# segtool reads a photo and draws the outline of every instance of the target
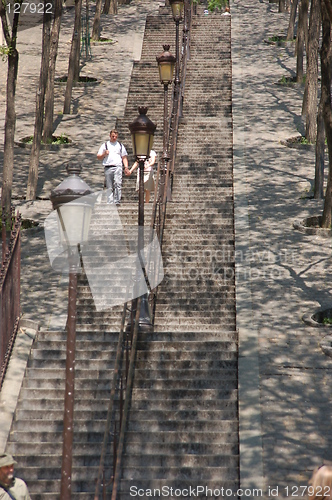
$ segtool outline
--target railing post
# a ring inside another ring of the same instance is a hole
[[[63,428],[63,447],[61,477],[61,492],[60,494],[61,500],[71,500],[72,475],[73,436],[74,428],[74,400],[75,378],[75,355],[76,333],[76,310],[77,288],[77,268],[76,255],[70,255],[69,285],[68,302],[67,335],[66,366],[65,393]]]

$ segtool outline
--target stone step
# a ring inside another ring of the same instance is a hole
[[[128,424],[128,431],[138,433],[155,433],[160,436],[160,433],[166,433],[170,432],[179,433],[188,433],[188,427],[191,433],[214,433],[237,432],[237,421],[232,419],[219,421],[201,420],[200,421],[187,419],[183,421],[173,420],[163,421],[146,419],[142,421],[138,420],[131,420]],[[14,428],[10,433],[10,442],[25,443],[41,443],[45,442],[62,443],[63,439],[62,426],[53,429],[49,425],[46,430],[36,430],[32,429],[26,430],[17,430]],[[95,443],[103,441],[105,427],[102,422],[92,422],[89,430],[87,424],[77,425],[77,430],[74,422],[74,439],[75,443]],[[159,442],[163,442],[162,437],[156,437]],[[181,439],[179,435],[177,439]]]
[[[198,307],[193,298],[187,299],[180,297],[179,298],[178,302],[181,307],[188,306],[199,308],[205,310],[211,306],[219,305],[225,308],[229,309],[234,310],[234,296],[225,292],[223,297],[218,296],[214,297],[208,297],[204,296],[200,302]],[[174,304],[174,298],[165,293],[159,293],[158,296],[158,303],[159,307],[170,304]]]
[[[219,400],[226,399],[235,400],[237,397],[237,390],[233,389],[219,388],[221,389],[209,389],[211,388],[199,389],[184,388],[174,389],[167,389],[163,388],[162,390],[144,389],[134,387],[132,395],[132,399],[151,399],[149,398],[161,399],[165,398],[177,400],[182,398],[195,399],[202,398],[202,400],[213,399]]]
[[[186,341],[169,342],[161,340],[148,341],[138,340],[137,345],[137,349],[140,351],[145,350],[150,352],[148,353],[161,351],[162,352],[167,350],[175,352],[187,352],[193,356],[204,354],[213,353],[218,350],[223,352],[236,350],[238,346],[233,342],[229,342],[222,340],[191,340],[187,339]]]
[[[194,331],[202,333],[213,333],[221,332],[223,328],[220,325],[203,323],[199,322],[195,324],[192,323],[188,324],[185,319],[181,320],[164,321],[162,318],[159,322],[159,319],[156,314],[155,321],[155,328],[162,332],[169,332],[170,330],[174,332],[192,332]],[[232,353],[226,353],[222,355],[223,359],[233,359],[237,356],[232,354]],[[228,325],[230,330],[235,330],[235,318],[233,318],[232,322]]]
[[[228,367],[229,366],[210,369],[204,367],[200,369],[195,364],[195,368],[191,368],[191,361],[188,363],[175,363],[171,371],[172,363],[165,364],[159,369],[151,369],[149,364],[146,368],[143,363],[136,363],[135,376],[139,378],[150,377],[153,379],[161,379],[165,378],[176,379],[181,379],[184,373],[189,372],[191,378],[195,373],[198,378],[202,378],[207,375],[212,378],[216,378],[232,376],[234,372],[234,366]],[[53,381],[59,381],[65,378],[65,370],[54,369],[50,368],[41,369],[37,368],[29,368],[26,373],[26,382],[35,380],[39,383],[42,383],[44,378],[46,383]],[[113,370],[81,370],[75,369],[75,379],[80,381],[83,385],[88,380],[101,382],[110,380],[113,376]]]
[[[52,388],[43,389],[43,388],[30,389],[23,386],[20,393],[20,399],[24,400],[28,398],[41,400],[42,405],[44,403],[43,400],[45,400],[45,404],[49,400],[55,400],[59,398],[63,402],[64,392],[62,389]],[[110,391],[106,389],[84,389],[76,388],[75,393],[75,399],[82,403],[84,399],[86,402],[91,401],[98,399],[108,399]]]
[[[100,361],[101,360],[106,360],[110,361],[115,359],[116,352],[116,348],[103,351],[102,352],[94,350],[84,350],[76,349],[75,356],[76,360],[80,361],[84,360],[88,360],[90,362],[95,359]],[[33,349],[31,356],[31,360],[38,359],[44,360],[45,361],[48,357],[51,362],[59,360],[65,359],[66,355],[66,346],[63,346],[63,349],[50,349],[41,347],[37,349]]]
[[[82,354],[92,350],[93,353],[104,352],[105,354],[109,352],[113,352],[117,347],[118,343],[118,339],[114,334],[114,341],[111,342],[108,340],[99,339],[97,334],[94,339],[88,340],[76,338],[76,352],[80,353],[81,351]],[[66,338],[59,340],[41,340],[38,338],[34,345],[35,350],[41,349],[49,351],[66,351]],[[94,358],[95,354],[93,354]]]
[[[31,497],[35,500],[41,500],[45,498],[45,491],[50,493],[48,498],[51,498],[59,500],[60,488],[60,471],[59,473],[59,479],[32,479],[27,481],[28,486]],[[78,493],[76,498],[81,498],[82,492],[88,492],[88,496],[84,497],[91,499],[94,492],[94,485],[96,476],[90,480],[92,481],[87,480],[73,481],[72,486],[72,490],[73,494]],[[73,499],[76,496],[72,495]]]
[[[222,330],[218,333],[211,332],[211,334],[204,334],[204,338],[202,338],[202,334],[195,332],[159,332],[156,330],[151,333],[140,333],[139,340],[142,341],[183,341],[181,342],[190,341],[224,341],[223,335],[227,330]],[[99,339],[104,338],[107,342],[109,338],[113,343],[113,340],[118,341],[119,336],[119,332],[111,333],[104,332],[104,334],[97,333],[93,330],[88,330],[84,332],[79,332],[76,334],[86,341],[94,341],[95,338]],[[38,335],[38,340],[42,343],[43,339],[54,341],[65,342],[67,337],[66,333],[62,332],[59,334],[50,331],[45,333],[41,332]],[[157,293],[162,297],[168,292],[166,292],[161,291]],[[37,342],[33,345],[36,346]]]
[[[170,421],[180,420],[184,421],[188,420],[198,423],[204,421],[214,422],[218,426],[221,420],[229,421],[237,419],[237,410],[228,409],[218,410],[180,410],[176,411],[158,410],[153,410],[149,409],[148,412],[149,419],[160,422],[160,424]],[[32,419],[16,418],[13,423],[12,432],[26,431],[27,433],[36,432],[63,432],[63,414],[60,412],[52,412],[53,418],[36,418],[41,413],[40,409],[38,413],[31,414]],[[89,419],[89,413],[84,416],[82,411],[83,419],[78,419],[79,414],[75,411],[74,432],[83,433],[88,433],[92,432],[97,433],[104,431],[106,423],[106,411],[102,413],[100,411],[98,415],[104,417],[98,419],[96,413],[93,413]],[[131,422],[145,421],[147,414],[146,410],[139,410],[133,405],[130,415]],[[57,414],[58,419],[54,418]]]
[[[135,390],[143,389],[145,390],[150,389],[152,394],[162,391],[165,389],[171,393],[180,390],[185,390],[185,388],[192,390],[205,390],[218,389],[221,384],[221,379],[198,379],[190,380],[192,379],[172,380],[156,380],[136,379],[135,377]],[[227,378],[222,380],[223,387],[229,390],[237,388],[237,377]]]
[[[196,321],[198,316],[201,322],[203,320],[209,322],[209,324],[219,324],[220,319],[221,315],[224,320],[230,319],[230,320],[234,319],[235,311],[233,307],[228,307],[224,304],[220,304],[218,313],[218,317],[216,319],[216,313],[211,304],[210,306],[210,310],[207,310],[207,306],[204,304],[199,304],[199,296],[196,303],[200,305],[194,305],[194,297],[191,304],[179,304],[179,305],[176,311],[176,315],[189,320],[192,318]],[[172,305],[164,304],[163,310],[158,312],[158,319],[173,317],[174,313]]]
[[[21,458],[16,461],[20,464],[29,463],[31,456],[33,464],[34,457],[35,457],[45,463],[45,458],[47,462],[48,456],[56,456],[61,460],[63,442],[60,438],[57,442],[51,441],[39,441],[41,440],[33,441],[19,442],[11,441],[7,444],[6,451],[14,455],[16,459]],[[94,461],[97,457],[100,461],[101,442],[81,442],[73,441],[73,458],[78,461],[82,460],[82,456],[89,464],[89,460]]]
[[[180,444],[172,447],[172,453],[167,449],[167,453],[161,453],[155,452],[148,454],[145,449],[143,454],[131,452],[127,456],[127,449],[124,459],[127,466],[131,466],[137,464],[140,460],[141,466],[162,468],[165,467],[210,467],[238,467],[238,461],[237,450],[231,445],[215,448],[219,453],[204,452],[197,456],[197,450],[206,450],[207,444],[195,449],[195,453],[186,453],[186,449],[192,450],[194,448]],[[29,460],[25,455],[15,457],[19,464],[19,470],[22,475],[29,478],[29,481],[35,479],[58,479],[61,467],[62,457],[58,455],[48,455],[47,460],[47,464],[45,467],[45,457],[41,456],[31,456]],[[87,456],[85,461],[84,455],[73,454],[73,480],[78,480],[82,478],[81,470],[95,474],[95,468],[99,466],[100,456],[96,455],[92,456]],[[112,463],[111,457],[106,457],[106,467]]]
[[[141,461],[141,467],[158,468],[172,468],[177,467],[182,468],[184,467],[197,468],[228,467],[238,468],[238,456],[232,456],[224,454],[205,454],[201,453],[200,455],[188,454],[160,454],[156,453],[152,454],[146,454],[145,452],[139,455],[129,454],[124,456],[125,467],[135,467]],[[147,476],[146,472],[141,478],[143,478]],[[142,469],[139,470],[143,473]]]
[[[31,354],[28,361],[28,367],[41,369],[46,368],[52,368],[62,370],[64,370],[66,361],[64,356],[59,359],[54,359],[51,357],[44,359],[42,356],[33,358]],[[99,371],[104,369],[109,370],[113,369],[115,357],[111,360],[107,359],[102,360],[96,359],[84,359],[75,361],[75,369],[81,370],[82,369],[96,369]]]
[[[36,433],[42,433],[48,436],[51,433],[62,433],[63,429],[63,419],[59,420],[43,419],[33,419],[31,420],[15,420],[12,429],[12,435],[18,434],[22,431],[31,436],[36,435]],[[104,432],[106,421],[104,420],[90,420],[86,419],[80,420],[75,415],[74,424],[74,434],[76,440],[76,435],[80,436],[87,435],[100,435]]]
[[[169,455],[174,456],[181,455],[187,455],[191,456],[199,454],[206,455],[224,455],[222,456],[238,455],[238,445],[234,443],[219,444],[195,442],[189,442],[185,443],[181,442],[176,443],[150,442],[146,442],[144,445],[144,456],[152,455],[150,456],[158,455],[165,456]],[[127,442],[125,445],[125,463],[128,464],[133,461],[129,457],[142,453],[142,442],[138,440],[137,442],[133,441]]]
[[[44,478],[52,478],[52,473],[50,469],[54,468],[55,477],[59,477],[59,470],[61,469],[62,459],[61,454],[47,454],[47,464],[45,464],[45,456],[41,454],[33,454],[28,457],[24,454],[19,454],[15,453],[15,458],[18,463],[16,469],[31,479],[38,474],[41,479],[44,474]],[[98,467],[100,462],[100,444],[98,449],[96,446],[96,452],[99,451],[99,453],[89,454],[85,448],[82,454],[73,453],[73,467],[75,472],[78,468],[91,467]],[[112,459],[106,455],[106,463],[110,463]],[[46,474],[42,471],[38,472],[38,468],[47,469]],[[28,471],[31,467],[32,476],[31,478]]]
[[[59,407],[55,409],[48,409],[46,412],[45,409],[28,409],[20,408],[16,410],[15,415],[15,419],[19,422],[31,420],[42,420],[49,421],[47,420],[62,421],[63,419],[64,408],[64,403],[62,400],[62,408]],[[99,406],[100,408],[102,407],[104,409],[88,409],[78,410],[75,402],[75,422],[86,419],[88,421],[106,421],[107,415],[107,409],[108,403],[105,399]],[[117,400],[116,407],[120,406],[119,405]]]
[[[200,380],[204,380],[204,379],[220,381],[222,378],[223,384],[225,381],[237,379],[237,375],[234,369],[214,370],[202,370],[186,369],[180,370],[175,367],[171,370],[153,370],[148,367],[145,369],[135,369],[135,381],[142,380],[151,380],[155,381],[160,380],[182,380],[186,379],[193,380],[195,379]]]
[[[61,380],[65,378],[65,370],[57,368],[49,368],[28,368],[26,371],[25,379],[29,380],[33,380],[35,379],[40,381],[44,378],[46,381],[55,380]],[[88,380],[86,379],[94,380],[108,380],[112,379],[113,375],[113,370],[111,369],[98,370],[78,369],[75,366],[75,380]]]
[[[213,359],[205,358],[196,359],[193,357],[185,357],[188,359],[178,359],[179,355],[175,357],[168,354],[161,357],[155,356],[152,358],[151,354],[141,352],[137,353],[135,365],[136,370],[147,368],[157,370],[160,366],[160,370],[180,369],[183,370],[187,369],[202,370],[226,369],[231,366],[236,371],[237,363],[237,359],[236,352],[234,356],[225,356],[225,354],[217,356]]]
[[[174,408],[170,408],[170,404],[165,405],[161,399],[151,404],[144,401],[136,401],[131,404],[131,419],[136,420],[142,418],[143,412],[148,409],[150,418],[159,419],[170,419],[171,417],[188,418],[195,418],[217,420],[221,418],[230,419],[236,418],[237,412],[237,408],[234,400],[229,403],[223,400],[207,407],[202,406],[195,408],[188,399],[178,409],[174,403]],[[15,415],[15,429],[19,430],[23,428],[22,426],[30,425],[31,419],[31,425],[36,426],[35,422],[40,421],[42,427],[46,427],[50,425],[50,421],[56,422],[56,428],[62,425],[63,417],[63,408],[51,409],[46,412],[42,409],[18,409]],[[76,422],[86,422],[86,424],[97,421],[103,422],[104,427],[107,416],[107,405],[104,405],[104,410],[77,410],[75,404],[75,430],[76,428]],[[117,401],[115,407],[119,406]]]
[[[57,443],[61,444],[63,441],[63,435],[61,430],[57,431],[58,432],[53,431],[49,432],[45,431],[39,432],[41,431],[15,431],[15,430],[10,433],[10,441],[20,443],[27,443],[31,442],[40,443],[46,442],[51,443]],[[97,432],[92,431],[88,432],[74,432],[74,441],[77,443],[102,443],[104,434],[104,428],[103,431]]]
[[[75,391],[90,390],[88,391],[97,390],[101,390],[106,391],[111,389],[112,377],[107,380],[106,378],[101,380],[99,379],[86,378],[84,379],[75,377]],[[65,385],[65,376],[61,379],[48,379],[50,380],[33,378],[25,379],[22,385],[25,389],[44,389],[42,390],[51,389],[64,389]]]
[[[105,342],[105,346],[108,342],[111,345],[118,342],[119,334],[118,332],[106,332],[103,334],[98,333],[97,335],[93,330],[82,333],[78,331],[76,341],[77,345],[82,341],[95,341],[96,339],[100,342]],[[65,342],[67,338],[67,333],[64,331],[56,332],[58,331],[39,331],[37,335],[36,339],[34,343],[34,348],[38,342],[49,341]]]
[[[22,395],[19,400],[19,404],[18,409],[36,411],[44,410],[46,412],[50,412],[54,410],[63,410],[64,406],[64,391],[58,391],[58,394],[54,394],[54,389],[48,398],[40,398],[41,392],[36,391],[33,395],[28,391],[28,400]],[[93,408],[91,408],[91,399],[86,398],[82,399],[75,398],[75,411],[85,411],[83,412],[92,411],[103,411],[108,408],[110,392],[106,391],[104,395],[97,401],[93,399]]]
[[[215,330],[218,330],[221,321],[228,324],[230,328],[235,318],[235,313],[219,311],[217,317],[217,313],[211,315],[196,313],[196,314],[192,311],[181,310],[181,309],[174,311],[170,308],[168,308],[168,316],[163,314],[162,310],[157,312],[154,320],[158,319],[158,322],[168,321],[169,330],[181,325],[186,329],[183,331],[190,331],[194,330],[197,331],[210,328]],[[159,323],[155,323],[157,327]]]
[[[187,432],[189,427],[192,433],[200,432],[204,433],[227,432],[235,432],[237,428],[237,422],[233,420],[223,420],[218,423],[211,421],[203,421],[187,420],[183,421],[173,420],[166,421],[150,420],[146,420],[142,421],[130,421],[128,425],[128,430],[132,432],[148,432],[155,433],[170,432],[170,431],[178,433]]]
[[[234,467],[220,466],[213,467],[201,466],[162,467],[154,466],[147,468],[143,466],[137,467],[127,469],[127,467],[123,467],[122,480],[130,479],[131,481],[148,479],[152,480],[165,479],[169,481],[178,480],[176,481],[184,480],[188,481],[189,480],[219,480],[222,478],[225,480],[232,480],[237,475],[234,471]]]
[[[184,384],[188,384],[188,386],[200,388],[207,387],[219,387],[221,375],[224,384],[238,379],[231,373],[227,373],[216,372],[215,377],[212,377],[210,372],[201,372],[201,378],[197,375],[195,379],[189,378],[190,373],[184,370],[182,372],[176,371],[178,377],[167,378],[167,372],[163,374],[163,378],[160,373],[158,378],[154,378],[152,374],[146,372],[135,374],[135,379],[137,383],[137,387],[146,387],[150,386],[157,389],[163,385],[163,379],[168,381],[168,388],[175,388]],[[65,381],[65,377],[58,379],[48,379],[26,378],[23,383],[22,387],[26,389],[64,389]],[[90,378],[82,379],[75,377],[75,391],[90,390],[110,390],[112,381],[112,376],[108,379],[94,379]],[[205,377],[209,377],[207,382]]]
[[[142,452],[142,446],[147,452],[158,453],[165,448],[172,454],[172,449],[183,448],[197,452],[211,449],[211,453],[215,449],[220,451],[226,447],[231,447],[237,454],[238,448],[238,435],[236,430],[231,430],[223,432],[217,432],[215,427],[214,432],[205,433],[200,431],[179,433],[173,430],[165,432],[138,432],[128,430],[126,433],[126,446]],[[17,458],[24,456],[29,457],[34,456],[43,457],[54,454],[61,456],[62,450],[62,440],[59,433],[59,439],[50,441],[37,439],[37,441],[10,441],[7,446],[6,450]],[[73,456],[84,456],[89,460],[97,456],[100,457],[101,443],[97,441],[86,442],[75,439],[73,443]],[[48,436],[52,439],[52,433]]]

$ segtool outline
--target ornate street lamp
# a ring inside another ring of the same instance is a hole
[[[174,21],[179,21],[179,22],[183,19],[184,1],[185,0],[169,0],[170,6],[171,4],[172,13]]]
[[[138,219],[138,255],[141,256],[144,250],[144,162],[149,157],[153,144],[154,134],[156,126],[146,115],[148,107],[138,107],[139,115],[129,126],[132,138],[133,150],[135,156],[139,163],[139,196]],[[140,331],[149,332],[153,330],[153,326],[151,320],[151,314],[147,294],[141,296],[141,304],[139,322],[138,327]],[[134,299],[132,311],[134,318],[137,305],[137,297]],[[139,278],[137,275],[136,280],[137,291],[139,287]],[[141,277],[141,269],[139,273]]]
[[[168,85],[171,84],[173,78],[174,68],[176,62],[176,58],[169,52],[170,46],[168,45],[163,45],[164,52],[163,52],[158,56],[156,58],[158,64],[160,81],[164,86],[164,109],[163,132],[163,159],[164,167],[161,172],[162,176],[161,181],[161,186],[165,186],[167,163],[169,161],[168,144]]]
[[[69,274],[68,309],[68,314],[66,327],[67,333],[66,368],[63,431],[63,447],[61,477],[61,500],[70,500],[71,496],[72,476],[73,419],[74,407],[75,363],[76,319],[77,275],[80,261],[79,254],[79,245],[87,241],[92,211],[92,204],[84,197],[92,193],[90,187],[77,175],[82,171],[80,167],[67,166],[67,171],[69,175],[59,186],[52,190],[50,198],[53,209],[57,211],[60,241],[64,248],[68,250]]]
[[[179,23],[183,18],[184,4],[184,0],[169,0],[171,6],[173,18],[176,24],[176,40],[175,44],[176,48],[176,57],[175,80],[175,86],[176,96],[178,97],[180,79],[179,78],[180,65],[179,50]]]
[[[138,226],[144,226],[144,161],[150,156],[150,152],[152,148],[156,126],[146,115],[148,107],[139,107],[138,110],[140,114],[129,126],[132,138],[133,149],[134,155],[137,159],[139,163],[139,207]]]

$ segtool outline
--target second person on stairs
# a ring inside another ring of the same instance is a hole
[[[155,186],[154,171],[153,165],[155,164],[157,155],[155,151],[151,149],[150,153],[150,157],[145,160],[144,167],[144,183],[145,203],[149,203],[151,191],[154,191]],[[137,169],[139,165],[139,161],[138,163],[137,159],[131,168],[126,175],[130,175],[133,171]],[[140,190],[139,189],[139,171],[138,169],[137,174],[136,191]]]

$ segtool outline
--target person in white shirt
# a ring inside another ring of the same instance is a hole
[[[110,140],[101,145],[97,154],[97,158],[103,161],[107,192],[108,203],[114,203],[120,206],[122,185],[122,175],[123,165],[125,168],[125,174],[128,175],[128,155],[125,147],[118,140],[118,134],[117,130],[113,129],[110,132]]]

